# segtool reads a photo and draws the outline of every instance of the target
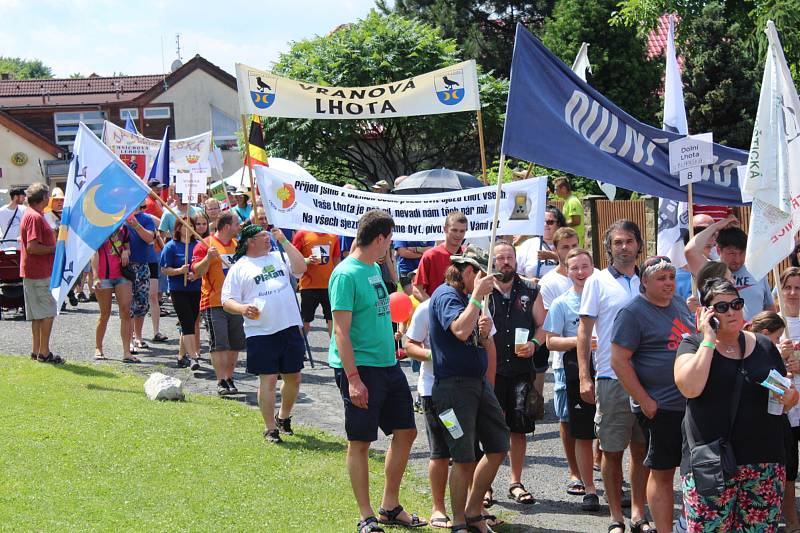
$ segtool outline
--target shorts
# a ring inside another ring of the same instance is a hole
[[[647,454],[644,460],[644,465],[653,470],[667,470],[679,467],[682,459],[682,426],[684,415],[684,411],[672,411],[657,409],[655,416],[651,420],[642,413],[636,413],[637,417],[645,438]]]
[[[130,268],[135,272],[136,276],[132,289],[133,293],[130,313],[132,317],[142,317],[146,316],[149,310],[149,298],[150,270],[148,264],[144,263],[129,263]]]
[[[632,440],[641,443],[645,442],[644,435],[635,415],[631,410],[630,402],[628,393],[616,379],[599,378],[595,381],[596,397],[595,430],[600,443],[600,450],[607,452],[623,452]]]
[[[505,421],[512,433],[532,433],[535,429],[535,416],[526,416],[527,397],[531,392],[535,375],[532,371],[512,376],[496,375],[494,389],[495,396],[500,407],[504,414]]]
[[[580,395],[580,386],[578,381],[568,380],[566,383],[566,391],[569,422],[569,431],[572,438],[580,440],[592,440],[596,438],[594,420],[596,412],[596,405],[585,402]]]
[[[227,312],[221,307],[208,308],[203,311],[209,331],[209,347],[210,352],[224,351],[245,351],[246,343],[243,327],[243,317],[240,315],[234,315]]]
[[[26,320],[30,321],[35,320],[40,320],[55,317],[57,313],[57,304],[50,290],[50,277],[38,279],[23,278],[23,290]]]
[[[117,277],[115,278],[100,279],[99,289],[113,289],[118,286],[128,283],[130,285],[131,281],[124,277]]]
[[[156,279],[156,280],[159,278],[160,272],[159,264],[155,262],[151,263],[148,263],[149,273],[150,273],[149,277],[151,280]]]
[[[246,338],[247,351],[246,370],[249,374],[260,375],[291,374],[300,372],[304,366],[305,346],[304,340],[297,326],[292,326],[272,334],[251,336]]]
[[[447,444],[446,435],[447,431],[443,425],[433,404],[432,396],[421,396],[421,404],[424,415],[426,432],[430,453],[430,459],[433,460],[450,458],[450,452]]]
[[[548,368],[549,364],[549,360],[550,352],[546,345],[543,344],[536,349],[532,358],[534,370],[535,370],[537,374],[544,374]]]
[[[413,408],[413,401],[405,374],[404,374],[398,363],[389,367],[380,367],[358,366],[357,369],[362,382],[368,390],[368,406],[365,410],[352,404],[349,395],[349,383],[343,369],[334,368],[335,380],[343,400],[345,411],[345,429],[348,441],[357,441],[372,442],[377,440],[378,427],[388,436],[396,430],[416,429]]]
[[[555,414],[559,421],[560,422],[569,422],[569,416],[567,394],[567,388],[564,368],[553,369],[554,383],[554,394],[553,401]]]
[[[509,449],[510,431],[494,392],[485,378],[462,377],[452,377],[435,381],[432,391],[432,397],[435,409],[440,414],[452,408],[464,434],[455,440],[448,430],[445,436],[454,463],[475,463],[477,459],[475,442],[480,442],[483,453],[506,453]]]
[[[177,315],[180,325],[181,334],[186,335],[191,335],[195,334],[195,325],[199,312],[199,307],[201,296],[201,291],[174,291],[170,294],[173,307]]]
[[[786,479],[793,482],[797,480],[799,464],[800,464],[798,452],[798,444],[800,440],[800,427],[791,427],[787,419],[784,433],[786,448]]]
[[[321,305],[322,307],[324,319],[328,321],[332,320],[331,306],[330,303],[328,289],[324,288],[322,289],[304,289],[300,290],[301,300],[301,318],[304,323],[311,323],[314,319],[317,307]]]

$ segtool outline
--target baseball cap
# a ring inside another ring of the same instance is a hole
[[[450,255],[451,263],[470,264],[485,272],[488,271],[489,256],[488,252],[478,247],[471,245],[469,245],[463,253],[459,255]]]

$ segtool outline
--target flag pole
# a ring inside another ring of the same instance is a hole
[[[157,201],[160,205],[174,216],[177,223],[184,225],[193,236],[199,241],[203,242],[203,237],[197,233],[190,223],[186,222],[170,207],[164,201],[161,197],[154,193],[151,188],[149,195]],[[230,265],[224,258],[220,257],[220,259],[225,266],[230,268]]]
[[[693,215],[693,184],[689,182],[687,191],[688,213],[688,225],[689,237],[690,239],[694,238]],[[691,280],[691,286],[692,294],[695,294],[697,291],[697,284],[696,277],[692,275]]]
[[[523,179],[528,179],[530,176],[534,167],[534,163],[530,161],[525,175]]]
[[[477,122],[479,138],[480,155],[481,159],[482,176],[482,180],[484,185],[488,185],[487,178],[487,166],[485,148],[484,133],[482,116],[482,112],[480,108],[476,112],[477,118]]]
[[[250,187],[252,195],[252,213],[256,213],[257,201],[257,192],[255,186],[251,161],[249,154],[249,131],[246,126],[246,115],[242,114],[241,118],[242,120],[243,130],[246,137],[246,143],[244,163],[247,167],[249,176]]]
[[[499,165],[498,178],[492,226],[491,238],[489,246],[489,261],[487,275],[493,275],[494,244],[497,234],[497,228],[499,216],[499,211],[502,188],[502,184],[504,175],[505,159],[505,154],[501,153]]]
[[[191,173],[189,173],[189,196],[187,204],[187,215],[191,216],[190,215],[191,211],[191,206],[190,199],[191,201],[192,184]],[[189,260],[188,256],[189,250],[189,239],[187,238],[185,243],[185,260],[184,265],[189,264]],[[188,271],[184,275],[184,286],[188,286]]]
[[[779,313],[784,322],[788,328],[788,323],[786,319],[785,312],[785,307],[784,296],[782,291],[782,287],[780,283],[780,272],[777,263],[772,269],[774,280],[774,284],[777,288],[779,307]]]

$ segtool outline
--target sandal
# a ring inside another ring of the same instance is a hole
[[[380,524],[401,526],[407,528],[413,528],[428,526],[428,522],[420,519],[418,515],[414,514],[411,514],[411,521],[407,522],[397,519],[397,516],[401,514],[404,510],[401,505],[397,505],[393,510],[387,510],[382,507],[379,508],[379,515],[388,517],[387,521],[381,518],[377,519]]]
[[[490,495],[486,496],[486,494],[483,499],[483,507],[487,509],[491,507],[497,502],[493,499],[493,489],[490,487],[487,492]]]
[[[385,533],[385,530],[378,525],[378,520],[373,515],[362,520],[357,523],[357,533]]]
[[[167,336],[159,332],[154,335],[152,339],[155,342],[164,342],[168,340]]]
[[[103,360],[107,360],[106,356],[101,352],[96,352],[93,357],[95,361],[96,360],[100,361]]]
[[[149,346],[142,340],[137,340],[132,343],[139,349],[149,349]]]
[[[127,358],[123,358],[121,362],[131,364],[136,364],[141,363],[141,360],[134,356],[132,356]]]
[[[60,365],[65,364],[66,361],[61,357],[50,352],[46,356],[43,354],[38,354],[36,359],[40,362],[49,363],[56,365]]]
[[[635,522],[631,521],[630,526],[631,533],[641,533],[654,532],[655,530],[651,526],[649,522],[646,518],[642,518]],[[646,525],[648,529],[643,529]]]
[[[566,490],[567,494],[577,496],[582,496],[586,494],[584,485],[582,481],[578,479],[572,479],[567,482],[567,488]]]
[[[40,355],[34,352],[31,352],[30,355],[31,360],[36,361],[38,361],[38,356]]]
[[[494,515],[488,514],[484,514],[483,517],[489,527],[492,528],[499,526],[505,523],[503,519],[499,519]]]
[[[512,483],[509,487],[508,497],[518,503],[523,504],[534,504],[536,501],[532,494],[529,493],[522,483]],[[513,490],[522,490],[515,495]]]
[[[612,522],[608,527],[607,532],[610,533],[624,533],[625,531],[625,526],[624,522]]]
[[[476,526],[471,525],[487,520],[485,515],[469,516],[465,516],[466,528],[469,533],[482,533],[480,529]],[[487,533],[493,533],[492,528],[487,524]]]
[[[449,529],[452,527],[447,525],[451,520],[450,517],[446,516],[435,517],[431,517],[429,521],[429,527],[436,528]]]
[[[455,533],[459,531],[466,531],[469,533],[468,525],[464,524],[460,524],[452,526],[451,525],[450,532]]]

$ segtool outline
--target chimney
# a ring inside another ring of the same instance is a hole
[[[10,73],[4,72],[5,73],[0,73],[0,80],[10,80]]]

